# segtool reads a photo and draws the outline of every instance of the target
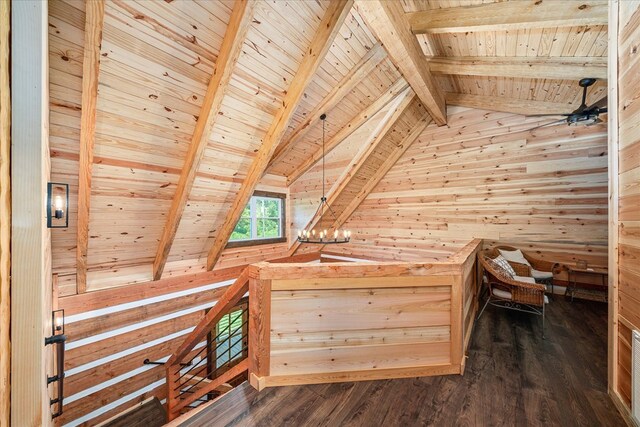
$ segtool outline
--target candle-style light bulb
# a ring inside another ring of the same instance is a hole
[[[316,231],[315,233],[315,229],[312,230],[312,234],[315,238]]]
[[[301,237],[302,235],[302,231],[300,230],[298,230],[298,237]]]
[[[55,211],[55,215],[54,215],[56,219],[60,219],[63,218],[64,211],[63,210],[63,201],[61,196],[56,196],[54,203]]]
[[[334,235],[334,239],[337,239],[338,237],[338,230],[335,230]]]

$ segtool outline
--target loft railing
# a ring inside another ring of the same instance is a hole
[[[167,410],[170,421],[183,413],[232,389],[236,379],[248,370],[248,299],[243,297],[248,292],[249,278],[247,267],[187,337],[184,342],[166,363],[167,377]]]

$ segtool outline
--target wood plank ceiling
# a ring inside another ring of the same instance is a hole
[[[345,143],[367,154],[356,166],[361,176],[339,173],[345,181],[335,186],[342,213],[355,210],[344,198],[365,198],[366,181],[375,175],[387,156],[393,157],[411,130],[432,120],[425,113],[431,111],[440,125],[447,119],[437,113],[445,98],[449,104],[531,113],[571,111],[580,99],[576,68],[601,77],[607,45],[606,2],[582,1],[576,13],[573,3],[545,1],[563,12],[547,19],[532,0],[518,6],[485,4],[480,0],[406,0],[385,8],[386,15],[379,15],[364,2],[344,2],[348,12],[338,23],[335,34],[319,25],[333,5],[328,1],[280,2],[254,1],[240,12],[234,2],[184,1],[155,2],[124,0],[105,1],[101,40],[85,31],[85,19],[98,19],[87,11],[83,0],[50,1],[51,154],[53,179],[72,184],[71,228],[53,233],[53,266],[65,294],[158,278],[162,275],[198,271],[213,267],[227,238],[229,211],[237,209],[256,186],[286,192],[322,158],[320,112],[329,113],[326,127],[328,152]],[[364,141],[374,141],[371,134],[408,89],[417,96],[394,121],[392,134],[367,152]],[[495,13],[480,22],[471,17],[487,15],[476,7],[515,7],[518,21],[502,27]],[[327,47],[303,79],[310,47],[322,29]],[[588,97],[591,103],[606,94],[606,81],[599,81]],[[449,26],[437,22],[438,15],[443,17],[458,16]],[[99,45],[99,64],[86,48]],[[90,92],[92,78],[97,80],[97,95]],[[273,131],[279,120],[284,120],[281,134]],[[399,41],[392,38],[396,32],[405,36]]]

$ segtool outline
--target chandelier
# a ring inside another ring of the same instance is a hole
[[[317,232],[315,229],[307,230],[299,230],[297,240],[302,243],[325,244],[336,244],[349,242],[351,237],[351,231],[345,229],[341,230],[337,229],[331,230],[324,229]],[[337,225],[337,218],[327,201],[325,193],[325,130],[326,114],[323,113],[320,117],[322,121],[322,196],[320,199],[320,203],[313,217],[311,218],[317,218],[319,222],[327,211],[333,217],[333,223]]]

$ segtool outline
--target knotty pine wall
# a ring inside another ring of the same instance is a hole
[[[611,257],[618,260],[617,271],[611,271],[615,294],[612,299],[617,305],[617,320],[617,334],[615,330],[616,324],[612,326],[615,335],[609,338],[617,341],[617,353],[613,357],[614,370],[610,385],[619,395],[629,411],[631,403],[631,353],[632,331],[640,328],[640,290],[638,286],[640,282],[640,128],[638,124],[640,120],[640,52],[638,48],[640,41],[640,1],[621,1],[612,3],[618,16],[617,44],[618,48],[618,78],[617,85],[618,101],[617,134],[613,135],[612,147],[618,147],[617,169],[614,173],[612,187],[614,204],[617,196],[617,210],[614,214],[612,234],[617,233],[617,255],[615,244],[611,248]]]
[[[473,238],[481,238],[490,244],[498,242],[538,251],[546,258],[567,262],[583,259],[592,265],[607,265],[607,124],[585,127],[552,126],[529,131],[540,119],[513,114],[467,109],[450,109],[448,126],[442,127],[430,125],[371,193],[345,225],[354,232],[353,244],[332,246],[331,251],[372,258],[410,260],[446,258]]]

